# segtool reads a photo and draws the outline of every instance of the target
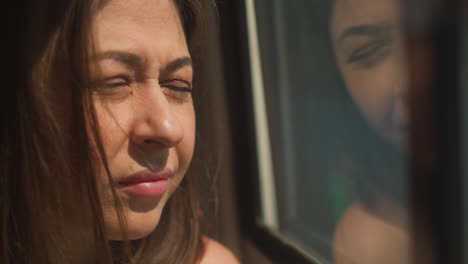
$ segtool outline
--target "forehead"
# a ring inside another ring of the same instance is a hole
[[[333,10],[331,19],[332,25],[332,30],[336,33],[338,33],[350,26],[364,24],[386,23],[391,24],[398,23],[401,17],[400,0],[333,0]]]
[[[154,58],[158,57],[158,60],[169,60],[177,56],[188,55],[188,50],[178,11],[173,1],[169,0],[109,0],[101,9],[97,11],[92,27],[95,47],[97,51],[110,50],[124,50],[134,52],[146,58]]]

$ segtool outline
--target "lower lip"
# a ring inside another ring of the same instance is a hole
[[[133,184],[126,185],[122,185],[123,190],[124,190],[129,193],[134,195],[148,197],[155,197],[163,195],[167,190],[168,188],[168,180],[166,179],[160,179],[152,181],[144,182]]]

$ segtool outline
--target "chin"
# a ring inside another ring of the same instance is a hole
[[[157,226],[157,223],[153,224],[155,225],[147,226],[143,226],[145,227],[140,226],[132,228],[130,227],[128,230],[128,239],[131,240],[136,240],[144,238],[153,233]],[[124,238],[119,238],[122,239]]]
[[[125,211],[127,226],[127,235],[129,240],[136,240],[144,238],[154,232],[159,222],[161,214],[161,211],[156,208],[154,211],[144,212],[136,212],[132,211],[127,208],[126,213]],[[124,238],[121,232],[118,220],[118,218],[114,218],[112,219],[106,219],[106,224],[108,231],[108,236],[110,240],[123,240]]]

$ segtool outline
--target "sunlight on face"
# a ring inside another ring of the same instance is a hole
[[[394,0],[335,0],[331,20],[331,33],[337,61],[349,92],[365,117],[376,130],[390,142],[402,148],[406,144],[407,121],[407,88],[406,65],[402,35],[402,29],[400,20],[401,14],[398,1]]]
[[[192,85],[192,66],[183,30],[176,7],[171,0],[111,0],[98,12],[93,23],[93,30],[95,54],[91,60],[92,82],[95,89],[94,103],[96,108],[102,140],[112,177],[112,181],[108,183],[105,172],[102,173],[103,185],[100,190],[106,224],[111,239],[122,239],[111,193],[111,184],[115,187],[118,195],[122,201],[127,220],[130,239],[142,238],[155,230],[166,202],[179,184],[187,170],[191,160],[194,146],[195,120],[191,93]]]

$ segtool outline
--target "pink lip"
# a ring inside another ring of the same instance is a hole
[[[168,169],[164,169],[156,172],[149,170],[144,170],[131,175],[122,180],[118,182],[118,186],[122,188],[127,192],[131,194],[139,196],[150,197],[161,196],[167,191],[168,187],[168,180],[172,174],[172,171]]]

